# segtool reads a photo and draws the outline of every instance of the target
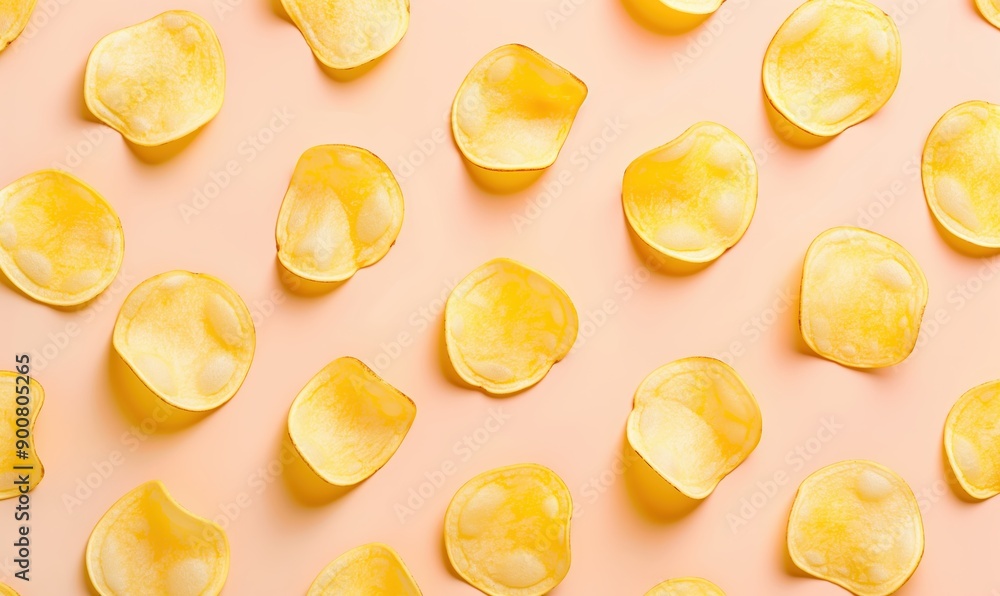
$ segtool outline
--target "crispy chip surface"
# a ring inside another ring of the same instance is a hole
[[[993,381],[976,387],[963,394],[950,411],[945,424],[944,435],[945,452],[955,476],[964,490],[971,496],[978,499],[987,499],[1000,493],[1000,381]]]
[[[409,22],[409,0],[281,0],[283,7],[299,29],[318,60],[328,67],[343,70],[361,66],[374,60],[390,51],[402,38],[407,30]]]
[[[725,592],[713,583],[704,579],[692,577],[667,580],[650,589],[645,596],[725,596]]]
[[[996,27],[1000,28],[1000,0],[976,0],[976,5],[982,15],[988,22]]]
[[[421,596],[421,591],[397,552],[386,544],[372,543],[356,547],[342,554],[325,567],[310,587],[306,596],[369,596],[375,594],[391,596]]]
[[[26,384],[27,377],[11,371],[0,371],[0,441],[9,447],[0,452],[0,500],[18,497],[20,493],[20,485],[14,483],[18,480],[18,474],[28,473],[28,490],[33,490],[44,477],[44,468],[37,453],[33,428],[44,402],[44,390],[38,381],[32,377]],[[22,450],[18,445],[17,426],[18,407],[27,407],[27,417],[29,434],[28,447]],[[33,469],[17,472],[13,466],[33,466]],[[25,451],[29,457],[22,459],[17,457],[17,451]]]
[[[698,15],[705,15],[713,13],[723,4],[724,0],[660,0],[661,3],[668,8],[687,14]]]
[[[37,0],[0,0],[0,52],[20,35],[28,23]]]

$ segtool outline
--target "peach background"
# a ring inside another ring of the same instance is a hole
[[[15,352],[41,352],[70,325],[79,333],[44,366],[37,357],[34,371],[48,395],[35,432],[48,475],[33,494],[33,582],[15,584],[23,594],[86,594],[82,555],[90,529],[115,500],[141,482],[158,477],[192,512],[224,521],[233,551],[226,594],[299,594],[328,561],[361,542],[386,541],[399,551],[426,595],[477,593],[453,575],[442,555],[441,520],[452,493],[471,476],[497,466],[530,460],[550,466],[566,480],[578,508],[572,529],[573,566],[555,594],[639,594],[669,576],[698,575],[714,580],[730,594],[841,594],[841,588],[793,573],[783,555],[785,520],[798,482],[822,465],[847,458],[871,458],[901,473],[921,499],[928,542],[924,561],[900,594],[996,594],[1000,587],[999,502],[965,503],[950,489],[940,450],[945,413],[964,390],[1000,376],[996,350],[1000,288],[982,257],[960,253],[934,230],[915,169],[926,133],[943,112],[966,99],[1000,100],[1000,33],[978,16],[970,0],[876,0],[876,4],[897,15],[904,46],[903,78],[890,104],[873,118],[821,147],[801,149],[778,138],[765,113],[759,80],[761,57],[773,33],[800,0],[731,0],[711,19],[687,33],[664,34],[639,24],[618,0],[562,0],[566,21],[549,23],[560,0],[415,0],[409,33],[388,57],[354,81],[337,80],[317,64],[299,33],[269,0],[41,0],[29,32],[0,55],[0,184],[61,161],[74,146],[88,154],[68,168],[103,193],[121,215],[128,245],[120,283],[82,310],[64,311],[46,307],[0,285],[0,351],[10,369]],[[257,354],[244,387],[229,404],[194,424],[176,420],[138,430],[148,411],[109,349],[112,321],[129,288],[151,275],[177,268],[207,272],[225,279],[241,294],[257,318]],[[645,254],[632,244],[620,209],[620,176],[630,160],[702,119],[718,121],[740,134],[758,154],[761,199],[745,239],[715,264],[690,276],[644,269]],[[793,299],[804,252],[812,237],[830,226],[860,223],[903,243],[921,263],[932,288],[920,346],[907,362],[892,369],[865,374],[806,354],[797,339]],[[87,53],[102,35],[174,7],[195,10],[215,26],[227,57],[227,96],[221,114],[198,134],[158,152],[133,148],[86,113],[80,92]],[[689,355],[726,355],[754,391],[764,412],[764,434],[758,449],[698,507],[649,502],[661,489],[639,464],[620,469],[625,421],[637,383],[656,366]],[[599,325],[585,326],[575,351],[532,390],[501,400],[455,384],[441,354],[441,301],[454,281],[495,255],[520,259],[557,280],[575,301],[584,322],[606,305],[613,313]],[[294,163],[304,149],[320,143],[352,143],[375,151],[398,173],[407,205],[400,240],[383,261],[329,292],[282,280],[275,258],[272,226]],[[507,42],[524,42],[587,81],[591,91],[557,163],[532,185],[513,193],[490,193],[471,177],[451,141],[445,114],[466,71],[488,50]],[[396,456],[370,480],[343,495],[325,494],[278,462],[287,409],[296,392],[323,364],[343,354],[362,358],[418,403],[417,421]],[[189,224],[178,209],[233,159],[241,171]],[[448,461],[455,469],[417,511],[401,523],[393,508]],[[508,418],[467,461],[453,446],[498,410]],[[770,498],[755,497],[754,517],[734,532],[729,524],[758,485],[784,473],[786,480]],[[13,501],[0,502],[0,574],[10,580]],[[120,464],[77,506],[63,502],[94,469],[112,457]],[[250,134],[271,140],[252,162],[239,146]],[[295,116],[280,133],[261,133],[282,108]],[[598,142],[609,118],[627,126],[610,142]],[[411,173],[401,161],[422,146],[430,152]],[[529,206],[547,187],[563,189],[539,211]],[[833,437],[818,431],[825,417],[842,426]],[[602,152],[589,160],[578,149],[592,143]],[[699,54],[679,68],[677,53]],[[408,344],[389,357],[401,333]]]

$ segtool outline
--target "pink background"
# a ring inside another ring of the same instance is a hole
[[[33,494],[33,582],[14,584],[24,594],[86,594],[83,553],[91,527],[116,499],[143,481],[159,477],[183,506],[225,524],[233,553],[226,594],[301,594],[325,564],[354,545],[381,540],[397,548],[426,595],[477,593],[452,573],[442,553],[441,519],[452,494],[475,473],[527,460],[548,465],[567,482],[578,508],[572,527],[573,568],[554,594],[638,594],[669,577],[696,575],[712,579],[730,594],[841,594],[841,588],[794,573],[784,555],[784,525],[797,484],[818,467],[847,458],[871,458],[899,472],[918,493],[928,542],[922,565],[900,594],[998,594],[999,502],[966,503],[951,489],[942,460],[942,424],[951,405],[966,389],[999,376],[996,349],[1000,284],[985,258],[957,252],[935,229],[924,202],[917,168],[925,134],[947,109],[968,99],[1000,100],[1000,33],[977,15],[971,0],[876,0],[897,18],[903,42],[903,69],[898,91],[879,114],[823,146],[803,149],[779,139],[767,118],[759,80],[762,56],[771,36],[800,0],[731,0],[709,20],[688,32],[665,34],[638,23],[618,0],[414,1],[409,32],[395,50],[371,70],[349,81],[323,71],[276,1],[260,0],[41,0],[27,33],[0,55],[0,185],[58,162],[103,193],[123,219],[127,248],[120,282],[82,310],[53,310],[0,285],[2,368],[11,368],[15,351],[36,353],[34,373],[48,393],[35,433],[47,474]],[[147,277],[173,268],[212,273],[233,285],[257,320],[257,353],[245,385],[230,403],[198,422],[153,420],[109,347],[114,318],[129,289]],[[703,119],[734,129],[757,154],[761,180],[757,213],[744,239],[714,264],[690,276],[646,269],[646,254],[631,241],[620,207],[620,179],[628,162]],[[798,338],[794,303],[804,250],[819,231],[841,224],[863,225],[908,247],[923,268],[932,288],[919,348],[903,365],[875,372],[852,371],[809,354]],[[194,9],[214,25],[227,56],[227,94],[222,112],[200,132],[159,152],[134,148],[85,112],[81,82],[88,52],[102,35],[172,8]],[[664,490],[641,464],[622,467],[624,426],[635,387],[654,367],[689,355],[717,355],[735,365],[764,410],[764,436],[752,456],[697,507],[651,498]],[[457,385],[442,354],[440,307],[454,281],[497,255],[519,259],[555,279],[572,296],[584,322],[576,349],[536,387],[505,400]],[[326,292],[283,278],[275,259],[273,224],[294,163],[303,149],[322,143],[351,143],[373,150],[398,174],[407,211],[398,243],[381,262]],[[488,192],[467,170],[452,142],[445,114],[465,73],[485,52],[510,41],[524,43],[579,75],[591,90],[558,161],[534,184],[513,193]],[[295,394],[320,367],[340,355],[358,356],[416,401],[419,415],[397,454],[373,478],[344,494],[329,494],[278,461],[287,410]],[[442,481],[402,523],[396,511],[429,475]],[[13,501],[0,502],[0,544],[14,540]],[[186,221],[196,188],[215,197]],[[13,548],[0,545],[3,578],[11,579]],[[454,449],[468,435],[477,450]]]

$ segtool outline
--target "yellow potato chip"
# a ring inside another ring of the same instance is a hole
[[[648,591],[644,596],[725,596],[725,592],[713,583],[704,579],[692,577],[667,580],[659,584]]]
[[[222,281],[209,275],[176,270],[152,277],[139,284],[126,298],[119,312],[113,331],[113,347],[141,381],[156,395],[169,404],[182,410],[197,412],[212,410],[224,404],[237,392],[249,370],[255,349],[255,331],[249,310],[236,292]]]
[[[84,94],[87,107],[99,119],[122,134],[128,141],[143,146],[157,146],[186,136],[210,121],[221,109],[225,88],[225,63],[219,40],[209,23],[194,13],[182,10],[172,10],[103,37],[91,51],[85,71]]]
[[[694,15],[706,15],[716,12],[725,0],[659,0],[662,4],[668,8],[682,13]]]
[[[1000,106],[981,101],[970,101],[950,109],[934,126],[925,144],[922,161],[922,174],[925,197],[932,213],[939,223],[952,234],[975,245],[990,248],[1000,248],[1000,137]]]
[[[969,495],[977,499],[987,499],[1000,493],[1000,381],[994,381],[977,386],[963,394],[952,408],[945,423],[944,436],[945,452],[958,482]]]
[[[988,22],[996,27],[1000,28],[1000,0],[976,0],[976,5],[982,15]]]
[[[674,140],[637,158],[625,170],[622,193],[623,206],[629,225],[645,243],[666,256],[689,262],[700,263],[714,260],[740,240],[750,223],[756,206],[757,192],[757,167],[751,151],[739,137],[721,125],[709,122],[701,122],[691,127]]]
[[[796,494],[787,526],[787,545],[792,561],[805,572],[840,586],[859,596],[884,596],[893,593],[905,583],[917,568],[924,550],[924,536],[920,508],[912,491],[905,481],[892,471],[871,461],[851,460],[832,464],[813,473],[802,482]]]
[[[0,371],[0,442],[8,447],[0,451],[0,467],[3,471],[0,475],[0,500],[14,498],[21,494],[21,485],[14,482],[18,480],[18,474],[26,474],[28,478],[27,490],[34,489],[43,478],[44,468],[37,454],[33,427],[44,402],[44,392],[42,386],[33,378],[10,371]],[[27,419],[28,425],[18,425],[18,418]],[[30,466],[30,469],[16,470],[14,466]],[[17,454],[22,451],[28,455],[24,458],[19,458]],[[20,445],[19,440],[25,441],[27,445]]]
[[[104,291],[117,275],[124,256],[124,238],[120,221],[115,211],[94,189],[72,175],[56,170],[42,170],[22,177],[0,191],[0,268],[12,283],[31,298],[50,305],[71,306],[85,303]]]
[[[465,581],[490,596],[535,596],[547,593],[562,581],[570,568],[570,523],[573,507],[570,492],[560,477],[548,468],[535,464],[520,464],[495,469],[479,474],[460,488],[449,504],[445,518],[445,545],[451,565]]]
[[[844,365],[859,368],[876,368],[890,366],[903,361],[914,349],[928,297],[928,284],[918,263],[902,246],[879,234],[853,227],[837,227],[823,232],[811,244],[806,254],[802,277],[799,321],[802,336],[809,347],[822,357]]]
[[[95,590],[102,596],[128,596],[138,594],[159,594],[175,596],[213,596],[220,593],[228,575],[230,557],[228,540],[222,528],[214,523],[194,515],[174,500],[160,481],[148,481],[123,496],[102,516],[90,535],[85,554],[87,573]]]
[[[578,319],[576,310],[568,295],[552,280],[538,272],[512,260],[500,258],[489,261],[472,272],[457,285],[445,304],[445,334],[447,351],[455,370],[465,382],[494,394],[506,394],[516,392],[538,383],[547,373],[553,364],[567,355],[577,337]]]
[[[320,282],[334,282],[348,279],[361,268],[372,265],[385,256],[400,232],[404,211],[402,192],[393,174],[382,160],[367,150],[347,145],[324,145],[310,148],[300,156],[279,211],[276,228],[276,241],[279,260],[285,268],[303,278]]]
[[[415,419],[416,407],[413,401],[386,382],[359,360],[349,357],[341,357],[328,364],[310,380],[294,399],[288,415],[288,431],[291,441],[309,467],[328,483],[340,486],[354,485],[369,477],[386,464],[402,442]]]
[[[0,584],[0,596],[19,596],[19,594],[11,587],[4,584]]]
[[[21,34],[28,23],[37,0],[0,0],[0,52]]]
[[[661,476],[686,496],[696,499],[706,498],[723,478],[743,462],[757,446],[762,432],[761,412],[755,398],[739,376],[730,366],[714,358],[692,357],[675,361],[660,367],[645,378],[636,391],[632,410],[627,421],[627,438],[633,449]]]
[[[366,596],[377,594],[391,596],[421,596],[421,592],[413,578],[396,551],[387,545],[379,543],[371,543],[356,547],[342,554],[324,568],[311,585],[306,596]]]
[[[893,20],[880,9],[865,0],[806,0],[781,26],[767,49],[763,69],[763,83],[768,102],[787,120],[804,131],[820,137],[832,137],[870,117],[889,101],[897,85],[901,68],[901,50],[899,33]]]
[[[459,88],[452,107],[451,119],[453,135],[460,151],[469,162],[486,170],[505,171],[541,170],[553,164],[568,135],[577,113],[587,95],[587,86],[569,72],[531,49],[521,45],[509,44],[491,51],[474,66]]]
[[[361,66],[374,60],[390,51],[403,37],[407,30],[409,22],[409,0],[281,0],[283,7],[300,31],[316,57],[323,64],[334,69],[349,69]]]

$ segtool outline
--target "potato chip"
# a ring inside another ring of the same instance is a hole
[[[981,101],[970,101],[952,108],[934,126],[925,144],[922,161],[922,174],[925,197],[932,213],[939,223],[952,234],[975,245],[990,248],[1000,248],[1000,133],[1000,106]]]
[[[0,584],[0,596],[19,596],[19,594],[11,587],[4,584]]]
[[[809,347],[822,357],[854,368],[876,368],[890,366],[903,361],[914,349],[928,297],[928,285],[920,266],[902,246],[879,234],[853,227],[837,227],[823,232],[811,244],[806,254],[802,277],[799,321],[802,336]]]
[[[222,281],[209,275],[177,270],[157,275],[139,284],[126,298],[117,317],[113,333],[113,347],[141,381],[156,395],[169,404],[182,410],[198,412],[216,409],[234,396],[248,373],[255,349],[255,331],[249,310],[236,292]]]
[[[309,588],[306,596],[368,596],[374,594],[382,594],[394,596],[420,596],[421,592],[413,578],[396,551],[387,545],[379,543],[370,543],[353,548],[338,557],[325,567]]]
[[[958,482],[969,495],[977,499],[987,499],[1000,493],[1000,381],[994,381],[977,386],[963,394],[952,408],[945,423],[944,436],[945,452]]]
[[[0,371],[0,441],[9,448],[0,450],[0,494],[0,500],[18,497],[21,485],[15,484],[19,474],[28,474],[28,490],[33,490],[43,478],[44,468],[36,450],[33,427],[44,402],[44,390],[36,379],[10,371]],[[17,432],[19,428],[27,428],[29,434],[27,447],[23,449],[17,444],[18,439]],[[16,420],[20,417],[28,420],[28,427],[19,427]],[[17,451],[27,452],[27,457],[23,459],[17,457]],[[13,466],[31,466],[31,468],[18,471]],[[19,411],[19,407],[28,409]]]
[[[634,450],[661,476],[683,494],[694,499],[706,498],[722,479],[742,463],[756,447],[760,439],[762,428],[761,412],[755,398],[739,376],[730,366],[714,358],[692,357],[678,360],[660,367],[645,378],[636,390],[632,410],[627,421],[627,439]]]
[[[74,176],[57,170],[42,170],[22,177],[0,191],[0,268],[13,284],[31,298],[50,305],[71,306],[83,304],[104,291],[118,274],[124,255],[124,239],[120,220],[112,207],[92,188]]]
[[[88,109],[99,119],[122,134],[130,142],[143,146],[158,146],[181,138],[193,132],[215,117],[221,108],[225,89],[225,63],[219,40],[209,23],[194,13],[182,10],[172,10],[135,25],[114,32],[101,39],[90,53],[85,72],[85,99]]]
[[[988,22],[996,27],[1000,28],[1000,0],[976,0],[976,5],[982,15]]]
[[[324,145],[310,148],[300,156],[279,211],[276,228],[276,240],[279,260],[286,269],[303,278],[320,282],[336,282],[348,279],[361,268],[374,264],[386,255],[400,233],[404,211],[402,192],[394,176],[385,163],[367,150],[347,145]]]
[[[707,15],[715,12],[722,4],[724,0],[659,0],[662,4],[668,8],[682,13],[694,15]]]
[[[701,122],[691,127],[674,140],[639,157],[629,165],[624,174],[622,199],[627,221],[638,236],[655,250],[669,257],[693,263],[712,261],[738,242],[748,228],[756,206],[757,192],[757,167],[751,151],[739,137],[721,125],[709,122]]]
[[[768,102],[789,122],[808,133],[821,137],[832,137],[870,117],[888,102],[897,85],[901,69],[901,49],[899,33],[893,20],[877,7],[864,0],[808,0],[792,13],[779,29],[770,44],[764,58],[763,83]]]
[[[474,66],[459,88],[452,107],[451,119],[453,135],[460,151],[467,160],[478,167],[498,171],[518,171],[541,170],[553,164],[568,135],[577,113],[587,95],[587,86],[569,72],[531,49],[521,45],[509,44],[491,51]]]
[[[538,272],[512,260],[502,258],[489,261],[472,272],[457,285],[447,300],[445,310],[446,347],[455,370],[465,382],[494,394],[506,394],[516,392],[536,384],[545,376],[553,364],[567,355],[576,338],[578,327],[577,312],[569,297],[555,282]]]
[[[654,587],[645,594],[645,596],[725,596],[725,592],[713,583],[704,579],[692,577],[667,580]]]
[[[326,482],[340,486],[354,485],[369,477],[386,464],[402,442],[415,419],[416,407],[412,400],[382,379],[359,360],[349,357],[341,357],[328,364],[310,380],[294,399],[288,415],[288,431],[291,441],[309,467]]]
[[[795,497],[787,527],[787,545],[792,561],[805,572],[840,586],[859,596],[884,596],[893,593],[905,583],[917,568],[924,550],[924,536],[920,509],[913,492],[904,480],[892,471],[871,461],[851,460],[832,464],[813,473],[802,482]]]
[[[334,69],[350,69],[369,63],[390,51],[403,37],[407,30],[409,22],[409,0],[281,0],[283,7],[300,31],[316,57],[323,64]]]
[[[21,34],[28,23],[36,4],[36,0],[0,0],[0,52]]]
[[[570,567],[570,523],[573,507],[570,492],[560,477],[548,468],[535,464],[520,464],[495,469],[479,474],[460,488],[449,504],[445,518],[445,546],[452,566],[464,580],[490,596],[532,596],[546,594],[562,581]]]
[[[206,596],[220,594],[228,573],[230,557],[228,541],[222,527],[191,513],[174,500],[160,481],[149,481],[132,490],[117,501],[101,518],[90,535],[85,554],[87,572],[93,586],[101,596],[125,596],[137,594],[168,594],[172,596]]]

